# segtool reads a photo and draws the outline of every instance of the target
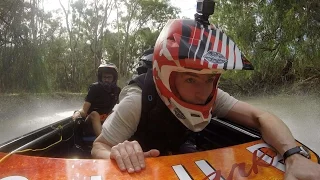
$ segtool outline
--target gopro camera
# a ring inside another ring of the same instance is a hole
[[[197,0],[197,13],[199,13],[205,16],[209,16],[213,14],[214,12],[215,4],[214,0]]]

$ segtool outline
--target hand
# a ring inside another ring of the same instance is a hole
[[[80,111],[75,111],[72,117],[73,120],[77,120],[76,119],[81,117],[81,115]]]
[[[127,169],[128,173],[138,172],[145,168],[145,160],[143,160],[147,157],[156,157],[160,155],[159,151],[155,149],[153,149],[147,152],[143,152],[141,147],[139,143],[136,141],[124,141],[124,142],[114,146],[111,148],[110,159],[112,159],[116,160],[117,164],[121,171],[126,171]]]
[[[285,180],[319,180],[320,178],[320,165],[316,163],[315,163],[308,159],[304,157],[299,154],[294,154],[286,159],[286,167]]]

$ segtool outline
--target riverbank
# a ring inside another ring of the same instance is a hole
[[[231,81],[221,81],[219,85],[219,89],[220,88],[236,97],[256,97],[273,96],[278,95],[299,96],[305,96],[312,95],[319,96],[320,94],[320,84],[313,82],[299,82],[291,84],[287,83],[288,84],[276,85],[249,85],[251,84],[245,85],[240,85],[235,83]]]

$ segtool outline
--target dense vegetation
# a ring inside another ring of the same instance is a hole
[[[68,4],[63,4],[64,0],[51,0],[60,2],[60,9],[56,11],[44,11],[43,6],[44,0],[0,0],[0,93],[25,92],[85,92],[89,84],[96,80],[96,70],[102,58],[114,63],[118,66],[123,85],[133,71],[140,53],[145,49],[152,46],[165,23],[169,19],[178,17],[180,11],[178,7],[171,6],[169,0],[68,0]],[[221,82],[221,86],[233,93],[250,94],[264,92],[273,92],[283,88],[307,91],[319,89],[320,79],[320,4],[318,0],[295,1],[286,0],[282,1],[224,0],[216,0],[215,14],[211,17],[211,22],[222,28],[238,45],[255,66],[255,71],[249,72],[227,72]]]
[[[272,0],[263,1],[247,0],[242,1],[236,0],[229,1],[219,0],[215,9],[215,14],[211,21],[220,26],[240,47],[249,60],[254,64],[255,70],[252,72],[245,72],[227,73],[220,84],[231,92],[244,94],[267,93],[273,93],[283,91],[291,93],[307,92],[319,93],[320,83],[320,2],[316,0],[295,1],[291,0],[276,1]]]
[[[68,0],[68,4],[63,4],[64,0],[53,0],[60,2],[61,8],[54,12],[45,12],[42,7],[45,0],[1,0],[0,5],[0,69],[1,75],[0,92],[41,92],[70,91],[75,92],[86,91],[89,84],[96,81],[96,71],[102,58],[114,63],[118,66],[121,77],[128,77],[135,64],[136,60],[141,52],[153,45],[160,31],[168,19],[177,17],[179,9],[170,6],[167,0],[156,1],[142,0],[80,0],[74,1]]]

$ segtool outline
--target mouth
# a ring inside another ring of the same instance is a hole
[[[182,99],[182,101],[183,101],[190,104],[202,106],[206,104],[206,101],[202,102],[203,101],[193,101],[193,102],[188,100]]]

